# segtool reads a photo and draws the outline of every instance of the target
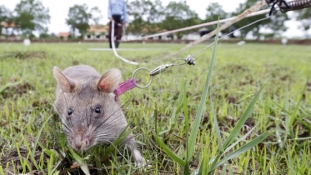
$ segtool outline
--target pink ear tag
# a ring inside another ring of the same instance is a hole
[[[134,78],[132,78],[128,80],[119,84],[115,91],[114,90],[115,96],[115,100],[117,101],[119,96],[128,91],[136,87],[137,85]]]

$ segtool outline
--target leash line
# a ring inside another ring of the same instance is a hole
[[[212,42],[212,43],[200,50],[191,55],[188,55],[186,59],[176,59],[172,62],[169,64],[165,64],[158,67],[151,71],[150,71],[149,75],[152,76],[154,76],[163,72],[169,67],[174,66],[180,66],[185,64],[194,65],[195,65],[195,60],[194,56],[195,56],[201,52],[207,49],[211,46],[214,45],[215,41]],[[237,31],[241,30],[242,29],[250,26],[261,21],[268,19],[270,19],[270,16],[267,16],[267,17],[257,20],[251,23],[237,29]],[[179,64],[174,64],[174,63],[179,60],[183,60],[186,62]],[[231,32],[224,36],[228,36],[234,32]],[[220,40],[224,38],[224,37],[220,38],[218,39]]]
[[[120,91],[123,93],[131,89],[135,86],[139,88],[144,89],[150,86],[153,80],[153,76],[157,75],[163,72],[168,68],[174,66],[180,66],[185,64],[194,65],[195,65],[195,60],[194,56],[210,47],[211,46],[215,43],[215,41],[206,47],[196,52],[192,55],[188,55],[186,59],[176,59],[171,62],[171,63],[158,66],[158,67],[151,71],[149,69],[142,67],[135,70],[133,74],[131,79],[119,85],[116,90],[116,95],[117,93],[116,100],[118,97],[120,93],[121,95]],[[265,5],[264,1],[261,1],[263,2],[257,4],[246,10],[241,14],[236,17],[231,21],[225,24],[206,35],[183,48],[177,52],[166,57],[161,60],[163,60],[180,53],[181,52],[209,38],[213,35],[222,30],[228,27],[234,23],[239,21],[244,18],[248,15],[255,11],[258,11],[261,7]],[[135,76],[137,72],[142,70],[147,71],[149,74],[150,79],[149,83],[145,86],[143,86],[136,84],[135,80]],[[270,16],[263,18],[255,21],[236,30],[240,30],[256,23],[270,18]],[[180,60],[186,61],[184,63],[176,64],[175,62],[179,61]],[[127,87],[127,86],[131,88],[126,89],[122,86]],[[233,33],[234,32],[230,32],[230,33],[225,36],[227,36]],[[133,85],[133,80],[135,83],[135,85]],[[130,83],[127,85],[125,84]]]
[[[163,35],[167,35],[179,32],[184,31],[190,30],[203,27],[214,25],[216,25],[219,23],[217,22],[222,23],[227,22],[232,20],[237,16],[234,16],[229,18],[213,21],[212,21],[205,23],[192,26],[178,29],[173,30],[156,34],[147,35],[143,37],[143,39],[147,39],[151,37],[161,36]],[[263,10],[251,13],[251,14],[246,15],[246,17],[251,17],[256,16],[261,14],[265,14],[269,12],[270,10],[271,9],[266,9],[264,10]]]
[[[268,17],[262,18],[251,23],[240,28],[236,29],[236,31],[238,31],[250,26],[261,21],[263,21],[272,17],[268,16]],[[194,53],[192,56],[194,56],[210,47],[216,42],[214,40],[213,42],[204,48]],[[219,40],[223,39],[224,37],[228,36],[234,32],[235,31],[231,32],[227,34],[223,37],[219,38]]]
[[[115,47],[114,38],[115,22],[113,19],[111,22],[112,27],[111,28],[111,34],[110,32],[111,38],[110,37],[111,41],[111,44],[113,52],[116,57],[129,64],[136,65],[140,64],[139,63],[125,59],[125,58],[119,55],[118,54]]]
[[[267,3],[263,0],[261,2],[252,6],[239,15],[235,17],[230,21],[226,23],[219,27],[219,31],[221,31],[225,29],[235,23],[246,17],[246,16],[252,14],[250,13],[255,12],[257,11]],[[160,60],[164,60],[177,55],[186,50],[208,39],[217,33],[217,29],[216,29],[211,32],[203,36],[199,39],[187,45],[183,48],[178,51],[163,58]]]
[[[207,23],[184,28],[166,32],[160,33],[158,34],[148,35],[142,38],[145,39],[151,37],[159,36],[167,34],[175,33],[179,31],[182,31],[200,27],[205,26],[216,24],[219,22],[224,22],[229,21],[221,26],[218,31],[221,31],[244,18],[258,15],[262,14],[267,13],[271,10],[269,9],[264,9],[266,10],[257,11],[263,6],[267,3],[263,0],[259,3],[254,5],[239,15],[234,17],[229,18],[217,21],[214,21]],[[216,28],[215,30],[195,41],[189,44],[180,50],[161,59],[159,59],[156,61],[164,60],[179,54],[180,53],[208,39],[212,36],[216,34]],[[113,20],[112,20],[111,43],[113,52],[116,57],[127,63],[135,65],[138,65],[138,63],[133,61],[128,60],[118,54],[115,47],[114,40],[114,26],[115,21]],[[214,44],[214,42],[208,46],[203,49],[200,50],[194,54],[192,55],[194,56],[199,53],[203,51]],[[159,65],[159,69],[163,71],[168,67],[172,66],[167,66],[169,65],[163,66],[164,65],[160,66]],[[246,26],[244,26],[246,27],[262,20],[258,20]],[[228,34],[229,36],[232,32]],[[245,27],[240,28],[239,30],[243,28]]]

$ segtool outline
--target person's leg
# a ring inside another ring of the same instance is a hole
[[[121,15],[115,15],[114,17],[116,25],[115,26],[115,32],[116,40],[115,45],[117,49],[118,47],[122,37],[123,31],[123,27],[122,25],[123,21],[121,19]]]
[[[109,41],[109,48],[112,48],[112,44],[111,37],[112,33],[111,35],[112,29],[112,23],[110,20],[109,27],[108,39]]]
[[[122,22],[121,20],[119,24],[118,22],[117,32],[116,37],[116,47],[118,48],[120,42],[123,34],[123,27]]]
[[[122,24],[121,15],[112,15],[112,16],[114,20],[114,25],[115,23],[114,28],[114,36],[116,36],[115,48],[118,48],[120,40],[122,36],[122,32],[121,35],[121,36],[119,39],[118,37],[120,34],[119,35],[120,26],[122,30]],[[114,42],[113,40],[112,42]]]

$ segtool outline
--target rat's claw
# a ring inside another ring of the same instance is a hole
[[[143,158],[139,161],[135,161],[135,165],[136,167],[141,168],[145,166],[146,164],[146,162],[144,158]]]
[[[145,171],[149,169],[150,168],[152,168],[152,165],[150,164],[150,160],[147,160],[147,161],[143,158],[141,163],[136,163],[135,161],[135,166],[139,168],[140,170]]]

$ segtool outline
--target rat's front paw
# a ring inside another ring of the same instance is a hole
[[[136,149],[132,152],[134,153],[135,165],[137,167],[142,167],[146,165],[145,159],[143,158],[140,152]]]

